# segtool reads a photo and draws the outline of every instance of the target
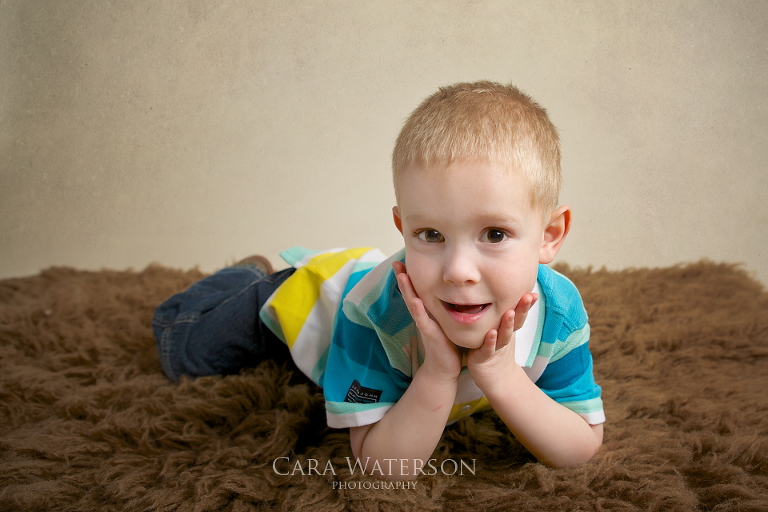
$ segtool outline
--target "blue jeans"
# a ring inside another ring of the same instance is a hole
[[[262,323],[259,317],[259,311],[271,294],[294,272],[293,268],[266,275],[253,266],[246,265],[226,268],[194,284],[187,290],[168,299],[156,309],[152,322],[153,329],[163,372],[172,381],[177,382],[183,374],[193,378],[201,376],[233,374],[246,367],[253,367],[266,358],[280,358],[288,354],[287,346]]]

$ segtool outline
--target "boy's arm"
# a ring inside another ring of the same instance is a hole
[[[416,296],[402,263],[396,261],[393,265],[403,298],[421,334],[425,352],[424,364],[418,369],[405,393],[391,409],[376,424],[350,428],[350,439],[353,455],[364,465],[370,456],[370,469],[377,460],[384,474],[380,476],[396,479],[418,477],[420,469],[432,454],[440,439],[455,399],[461,367],[461,358],[457,347],[448,340],[440,328],[428,315],[421,301]]]
[[[498,331],[490,331],[481,347],[471,352],[468,359],[468,366],[475,382],[486,395],[492,407],[519,441],[542,463],[555,467],[567,467],[579,465],[591,459],[602,444],[603,425],[590,425],[579,415],[550,398],[530,380],[514,359],[514,311],[508,311],[503,317]]]
[[[363,466],[367,465],[369,474],[376,460],[383,474],[374,473],[374,476],[393,479],[416,478],[431,456],[441,437],[455,398],[457,387],[457,378],[443,380],[432,375],[422,366],[417,372],[407,390],[396,404],[375,424],[350,428],[350,441],[353,454]]]

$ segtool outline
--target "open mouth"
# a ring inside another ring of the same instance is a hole
[[[457,304],[441,301],[443,305],[447,310],[456,312],[461,314],[472,315],[480,313],[486,308],[491,305],[490,303],[482,304]]]

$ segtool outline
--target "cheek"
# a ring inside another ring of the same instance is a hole
[[[417,295],[420,295],[429,289],[429,283],[433,280],[429,273],[433,271],[431,264],[429,266],[424,258],[414,257],[409,258],[406,255],[406,269]]]
[[[505,309],[514,308],[525,293],[529,293],[533,288],[536,280],[536,273],[529,271],[524,271],[522,265],[505,265],[496,269],[493,275],[498,277],[490,281],[493,285],[494,289],[494,294],[498,297]]]

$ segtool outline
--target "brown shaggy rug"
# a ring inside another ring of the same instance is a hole
[[[536,462],[507,431],[494,412],[483,413],[449,427],[435,453],[436,475],[422,476],[410,488],[386,488],[372,476],[350,475],[348,433],[325,427],[322,393],[285,363],[265,362],[236,376],[203,378],[171,385],[161,372],[150,327],[154,306],[203,275],[152,266],[141,272],[86,272],[54,267],[33,277],[0,281],[0,510],[304,510],[321,511],[430,510],[768,510],[768,292],[735,266],[702,263],[655,270],[595,271],[559,268],[578,285],[590,315],[596,379],[602,385],[607,418],[604,447],[590,463],[574,469],[552,470]],[[475,475],[459,463],[475,460]],[[455,461],[464,474],[452,474]]]

